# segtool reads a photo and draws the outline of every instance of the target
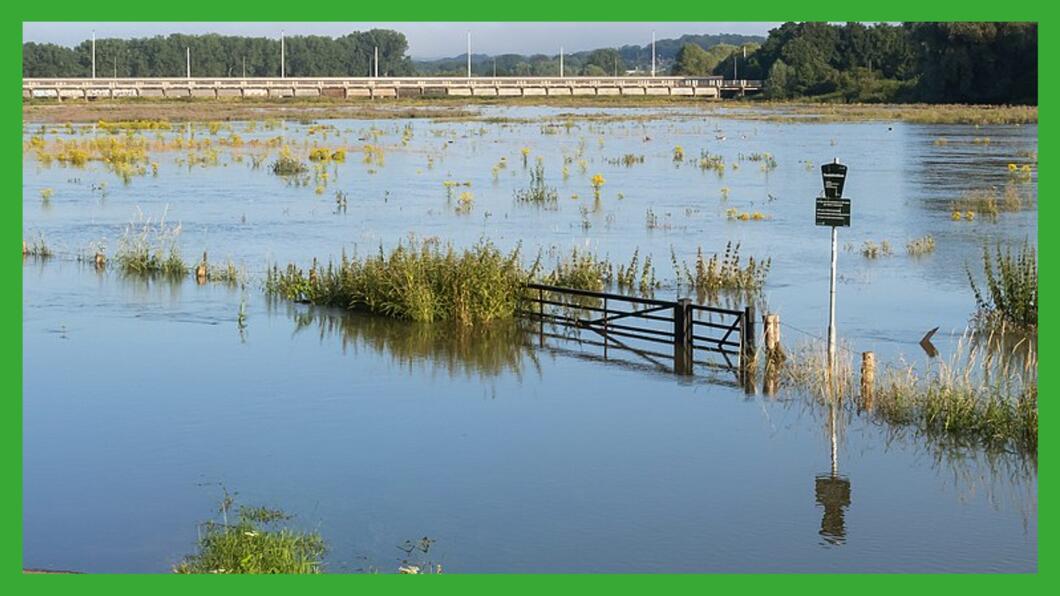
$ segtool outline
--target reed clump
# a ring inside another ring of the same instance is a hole
[[[43,235],[39,234],[34,240],[30,241],[23,240],[23,247],[22,251],[23,257],[34,257],[44,259],[52,257],[55,254],[45,241]]]
[[[145,220],[138,228],[130,224],[119,241],[116,258],[120,268],[126,274],[149,276],[158,275],[170,277],[182,277],[188,273],[189,267],[181,257],[177,241],[181,230],[179,225],[171,226],[167,225],[163,218],[156,227],[149,220]]]
[[[935,240],[931,234],[914,239],[907,243],[907,255],[916,257],[926,255],[935,251]]]
[[[721,290],[738,290],[756,293],[762,289],[771,266],[771,257],[761,261],[750,256],[744,264],[740,255],[740,244],[729,241],[726,245],[725,251],[721,254],[716,253],[707,258],[704,253],[702,247],[698,248],[694,267],[690,268],[686,263],[678,261],[675,253],[671,252],[671,259],[678,276],[699,293],[712,293]]]
[[[592,253],[575,248],[568,257],[559,260],[551,272],[543,278],[542,283],[555,286],[594,291],[602,291],[611,279],[611,265],[605,260],[597,259]]]
[[[900,426],[911,426],[928,435],[962,445],[1032,452],[1037,451],[1038,413],[1037,365],[1035,355],[1029,352],[1023,366],[1010,366],[1011,359],[999,358],[989,351],[959,348],[952,362],[940,362],[927,372],[919,372],[913,367],[896,368],[888,371],[874,391],[873,405],[876,415],[889,424]]]
[[[879,243],[872,241],[865,241],[863,244],[860,252],[865,258],[874,259],[882,257],[891,256],[893,253],[892,247],[888,241],[884,240]]]
[[[451,247],[442,249],[436,241],[400,245],[386,254],[381,247],[377,255],[363,259],[342,257],[341,261],[323,268],[314,263],[307,272],[291,264],[284,271],[275,266],[267,276],[265,287],[268,293],[290,300],[338,307],[420,322],[449,321],[463,326],[513,318],[524,285],[529,277],[520,264],[518,248],[506,255],[489,242],[482,242],[459,253]]]
[[[980,214],[994,218],[1003,213],[1020,211],[1026,202],[1015,183],[1009,181],[1000,193],[995,187],[973,190],[966,192],[958,199],[951,203],[951,211]]]
[[[322,572],[322,558],[326,551],[326,543],[318,533],[295,531],[279,525],[291,518],[282,511],[259,507],[239,507],[233,522],[228,521],[229,510],[234,505],[227,495],[221,506],[222,520],[201,523],[197,553],[188,556],[173,568],[177,574],[317,574]]]
[[[517,202],[534,204],[548,206],[555,206],[558,202],[558,192],[555,187],[548,186],[545,182],[544,166],[539,160],[530,173],[530,184],[528,188],[515,190],[514,197]]]
[[[976,318],[980,324],[987,326],[1003,323],[1028,330],[1037,330],[1038,274],[1036,249],[1025,241],[1015,254],[1010,248],[1002,249],[999,242],[992,251],[988,244],[983,247],[982,262],[985,285],[977,284],[970,268],[966,268],[978,309]]]

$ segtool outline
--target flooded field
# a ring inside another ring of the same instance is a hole
[[[761,294],[706,296],[707,303],[780,314],[784,346],[819,346],[827,327],[829,231],[814,225],[813,200],[821,191],[819,165],[837,158],[850,167],[845,194],[852,198],[852,227],[839,230],[838,328],[846,359],[874,350],[882,366],[932,365],[918,341],[935,326],[936,362],[954,356],[977,305],[967,277],[981,277],[983,244],[1017,247],[1037,238],[1037,127],[751,120],[688,108],[483,107],[479,118],[223,122],[129,130],[129,125],[25,125],[23,224],[26,242],[46,245],[50,257],[27,256],[24,266],[24,566],[98,572],[166,572],[195,547],[197,523],[214,515],[225,487],[247,503],[281,507],[328,540],[327,571],[394,570],[408,555],[397,547],[426,536],[436,542],[423,557],[451,572],[1032,571],[1037,569],[1037,468],[1034,454],[949,446],[862,414],[848,402],[835,411],[792,387],[770,396],[712,368],[681,377],[632,355],[614,359],[578,342],[541,338],[530,329],[496,324],[467,332],[276,300],[261,292],[267,268],[385,252],[402,243],[432,241],[462,249],[484,240],[549,266],[578,248],[620,265],[651,256],[661,300],[692,294],[671,266],[739,243],[741,256],[771,261]],[[110,264],[147,223],[155,233],[160,223],[190,268],[206,250],[212,264],[234,263],[237,284],[129,276]],[[306,168],[290,176],[274,175],[273,165],[286,154]],[[546,200],[523,200],[536,175]],[[98,251],[110,262],[101,271],[91,262]]]

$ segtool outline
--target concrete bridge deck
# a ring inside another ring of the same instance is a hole
[[[726,80],[721,77],[636,76],[628,77],[412,77],[363,78],[353,77],[223,78],[23,78],[23,98],[88,99],[131,97],[244,97],[249,98],[284,97],[380,98],[393,97],[471,96],[498,97],[554,96],[686,96],[716,99],[727,96],[750,94],[761,91],[761,80]]]

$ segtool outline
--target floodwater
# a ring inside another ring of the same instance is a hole
[[[690,110],[608,109],[614,120],[587,119],[602,109],[486,108],[490,121],[454,122],[431,120],[332,121],[329,136],[293,120],[271,130],[232,123],[245,141],[282,135],[299,153],[303,142],[351,146],[345,163],[329,164],[325,189],[286,183],[265,165],[253,168],[254,149],[219,148],[218,165],[188,167],[186,151],[154,151],[159,173],[123,180],[96,162],[84,168],[42,165],[27,151],[24,162],[23,222],[27,240],[42,235],[57,256],[24,264],[24,566],[97,572],[164,572],[195,547],[197,523],[214,516],[225,486],[241,503],[281,507],[329,542],[329,571],[394,570],[407,555],[397,546],[425,536],[436,542],[418,561],[442,564],[446,572],[582,572],[1035,571],[1037,567],[1037,472],[1034,460],[940,447],[845,409],[834,415],[802,395],[749,393],[724,372],[681,377],[631,358],[605,359],[593,348],[502,327],[462,337],[442,329],[269,301],[259,289],[266,265],[372,252],[410,239],[436,237],[459,248],[485,239],[550,261],[578,246],[626,263],[635,251],[654,257],[662,299],[677,296],[669,255],[691,262],[699,246],[709,255],[739,241],[743,255],[773,260],[759,309],[779,313],[786,346],[814,341],[827,333],[829,229],[813,225],[813,199],[820,191],[819,165],[837,157],[850,167],[845,194],[853,199],[852,227],[839,229],[838,329],[851,352],[873,350],[883,362],[924,362],[919,338],[934,326],[941,359],[952,354],[975,306],[965,266],[977,272],[983,242],[1037,242],[1036,177],[1016,185],[1030,208],[953,222],[949,203],[965,191],[1006,185],[1009,163],[1028,164],[1037,150],[1037,126],[949,126],[890,123],[791,123],[729,119]],[[180,224],[179,246],[189,262],[206,250],[215,264],[231,258],[250,274],[245,288],[129,279],[112,268],[102,273],[74,258],[102,240],[112,255],[126,227],[141,216]],[[531,170],[539,156],[560,200],[553,210],[515,203],[512,191],[528,186],[523,147]],[[938,249],[922,258],[906,255],[905,243],[930,233]],[[870,260],[859,253],[862,242],[887,240],[895,254]],[[697,167],[702,149],[726,159],[724,176]],[[384,162],[361,160],[364,142],[384,147]],[[728,219],[731,209],[764,214],[760,222]],[[765,151],[777,161],[774,170],[746,157]],[[589,180],[596,173],[606,178],[597,204]],[[474,196],[469,214],[455,209],[465,190]],[[644,163],[619,164],[625,154],[644,155]],[[443,181],[468,182],[447,196]],[[346,211],[336,208],[335,192],[347,195]],[[247,327],[236,324],[242,303]],[[503,156],[508,167],[490,172]]]

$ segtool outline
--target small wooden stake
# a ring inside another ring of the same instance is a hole
[[[876,362],[874,352],[868,351],[862,353],[861,376],[861,407],[866,410],[871,410],[875,383],[875,374]]]
[[[778,314],[767,314],[763,316],[764,328],[764,337],[767,359],[771,361],[783,359],[783,352],[780,345],[780,320]]]
[[[197,283],[201,285],[206,283],[208,275],[207,257],[207,253],[204,251],[203,257],[201,262],[196,268],[196,275]]]

